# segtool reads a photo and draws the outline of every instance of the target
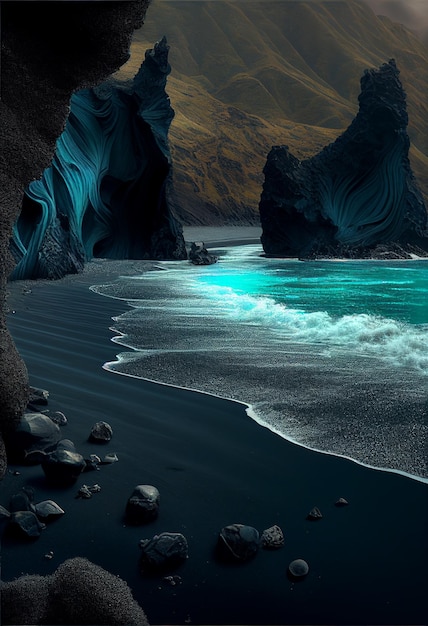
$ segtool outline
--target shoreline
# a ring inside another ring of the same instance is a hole
[[[426,484],[397,473],[368,468],[341,457],[317,452],[286,440],[249,417],[244,403],[125,375],[116,376],[102,366],[115,356],[111,319],[125,310],[125,301],[103,297],[88,288],[98,281],[111,280],[123,264],[96,262],[82,274],[54,283],[47,281],[34,285],[31,293],[22,293],[22,284],[10,301],[16,312],[10,314],[9,326],[30,372],[31,384],[50,390],[49,409],[65,411],[70,423],[62,429],[63,436],[72,439],[82,454],[116,452],[120,462],[83,476],[69,489],[54,489],[47,485],[39,466],[13,467],[3,481],[1,505],[24,484],[34,487],[37,501],[52,497],[67,513],[60,519],[49,524],[40,538],[30,544],[8,538],[3,544],[3,576],[8,580],[24,573],[50,574],[66,557],[84,556],[126,581],[152,624],[251,624],[422,624],[425,616],[426,564],[416,557],[427,547],[426,528],[428,516]],[[214,550],[220,528],[231,523],[251,524],[260,531],[276,523],[285,531],[285,546],[277,551],[261,550],[249,563],[224,565],[216,560]],[[189,559],[173,573],[181,576],[182,583],[174,587],[160,578],[140,574],[138,541],[163,531],[184,532],[189,544]],[[130,527],[123,519],[124,506],[135,484],[156,484],[162,496],[159,518],[146,526]],[[105,419],[113,426],[113,440],[101,448],[86,441],[89,428],[98,419]],[[287,565],[293,558],[306,558],[311,573],[297,584],[286,578]],[[86,501],[74,498],[80,484],[98,482],[103,490]],[[314,523],[305,518],[313,506],[319,506],[324,518]],[[154,268],[154,263],[127,262],[133,274],[137,267]],[[349,500],[349,507],[338,508],[333,505],[340,496]],[[52,549],[55,557],[47,562],[42,555]]]
[[[428,485],[428,478],[397,469],[372,465],[358,460],[350,456],[321,449],[315,448],[300,442],[264,421],[253,408],[251,404],[238,399],[220,395],[194,387],[188,387],[182,386],[132,374],[110,369],[106,366],[110,363],[105,363],[102,368],[113,374],[133,378],[137,380],[142,380],[146,382],[179,390],[189,391],[204,396],[209,396],[237,404],[243,406],[248,417],[264,428],[288,442],[309,451],[346,460],[356,464],[362,467],[376,471],[396,474],[415,481]],[[114,336],[111,341],[125,347],[131,351],[136,349],[127,344],[116,340],[120,336]]]

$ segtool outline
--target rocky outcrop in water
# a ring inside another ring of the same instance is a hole
[[[17,264],[11,278],[59,278],[66,274],[81,272],[86,260],[96,257],[119,259],[186,259],[186,251],[181,227],[171,214],[167,200],[167,189],[170,184],[171,160],[167,137],[169,127],[174,115],[165,88],[170,68],[168,61],[169,46],[164,38],[146,53],[145,60],[131,84],[111,81],[98,87],[79,91],[72,96],[70,113],[65,129],[57,143],[53,162],[40,179],[31,183],[25,193],[21,214],[14,228],[12,251]]]
[[[290,153],[286,146],[274,146],[269,154],[264,170],[265,179],[259,209],[263,232],[261,239],[265,253],[270,256],[309,258],[326,256],[386,258],[392,254],[392,258],[406,257],[412,253],[428,255],[427,213],[411,169],[408,156],[410,142],[407,132],[406,98],[394,59],[377,69],[366,70],[361,80],[360,107],[357,116],[345,132],[334,142],[310,159],[300,161]]]

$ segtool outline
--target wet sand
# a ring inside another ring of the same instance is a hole
[[[111,317],[124,312],[125,303],[95,294],[88,287],[136,267],[149,269],[149,262],[92,263],[84,274],[55,283],[14,284],[8,325],[28,368],[32,385],[50,390],[49,409],[64,411],[70,423],[62,428],[63,437],[72,439],[83,455],[117,452],[119,462],[82,475],[73,487],[53,488],[47,484],[40,466],[22,467],[11,466],[2,484],[0,504],[7,506],[9,497],[23,486],[33,486],[36,502],[52,497],[67,513],[49,524],[40,538],[30,542],[4,535],[2,545],[2,580],[10,580],[24,573],[51,574],[66,557],[84,556],[125,580],[153,624],[426,624],[426,606],[428,539],[428,486],[407,477],[362,467],[348,460],[313,452],[288,442],[250,419],[242,404],[109,372],[101,367],[117,353],[117,345],[111,342]],[[231,523],[249,524],[260,531],[277,523],[285,533],[285,546],[275,551],[260,550],[254,559],[244,564],[226,564],[217,560],[215,550],[219,529]],[[189,559],[172,573],[181,576],[181,583],[173,586],[160,576],[149,577],[140,573],[138,541],[164,531],[183,532],[189,543]],[[154,484],[162,494],[158,519],[140,527],[128,526],[124,517],[126,501],[136,484]],[[114,430],[112,442],[102,446],[87,442],[91,425],[100,419],[109,422]],[[304,580],[295,583],[287,577],[287,566],[294,558],[305,558],[311,570]],[[74,498],[81,484],[100,484],[101,491],[88,500]],[[305,519],[312,507],[319,506],[324,518],[316,522]],[[334,504],[339,497],[347,498],[349,506],[338,508]],[[43,558],[51,549],[55,555],[50,560]]]

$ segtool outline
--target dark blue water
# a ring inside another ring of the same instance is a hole
[[[116,361],[105,365],[108,369],[169,384],[196,389],[248,403],[248,415],[282,436],[314,449],[346,456],[365,464],[427,478],[428,304],[428,263],[424,261],[334,261],[306,262],[263,258],[258,244],[219,249],[220,261],[214,266],[196,267],[186,262],[164,262],[158,264],[159,270],[121,279],[114,284],[94,287],[98,293],[124,299],[133,307],[114,321],[115,342],[132,350],[119,353]]]

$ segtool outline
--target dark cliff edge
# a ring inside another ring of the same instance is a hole
[[[167,78],[171,70],[168,60],[168,47],[165,37],[146,52],[145,59],[133,81],[123,83],[108,81],[97,87],[73,93],[67,124],[57,143],[53,162],[40,179],[31,183],[25,192],[21,214],[14,228],[11,250],[17,264],[11,279],[60,278],[66,274],[81,272],[85,262],[95,257],[118,259],[183,259],[187,257],[181,226],[172,214],[167,199],[167,191],[171,184],[171,158],[168,142],[168,132],[174,113],[165,90]]]
[[[25,188],[40,176],[52,161],[56,141],[64,129],[72,93],[80,89],[89,88],[105,80],[128,60],[132,32],[142,25],[149,0],[127,0],[107,2],[1,2],[0,189],[0,480],[8,467],[3,436],[13,430],[19,422],[28,402],[29,395],[28,374],[24,363],[17,351],[6,325],[6,302],[7,280],[15,264],[9,249],[13,226],[19,215]],[[7,585],[1,585],[2,623],[45,623],[45,609],[50,612],[50,623],[59,623],[65,613],[79,595],[80,618],[84,624],[85,615],[95,616],[96,623],[120,623],[147,624],[143,611],[130,595],[124,595],[124,584],[115,589],[115,577],[100,568],[94,573],[88,563],[86,578],[79,575],[80,563],[69,562],[63,566],[67,570],[66,583],[61,591],[63,602],[57,614],[48,594],[40,593],[40,584],[45,587],[49,583],[40,576],[18,579],[12,583],[13,588],[6,592]]]
[[[406,97],[399,78],[399,71],[393,58],[378,69],[366,70],[361,80],[361,92],[359,98],[359,112],[349,127],[338,139],[312,158],[300,161],[290,153],[286,146],[274,146],[270,152],[264,169],[265,180],[259,206],[262,229],[262,243],[266,256],[316,258],[330,257],[357,258],[411,258],[412,254],[428,256],[427,212],[410,166],[408,155],[410,143],[407,131]]]

